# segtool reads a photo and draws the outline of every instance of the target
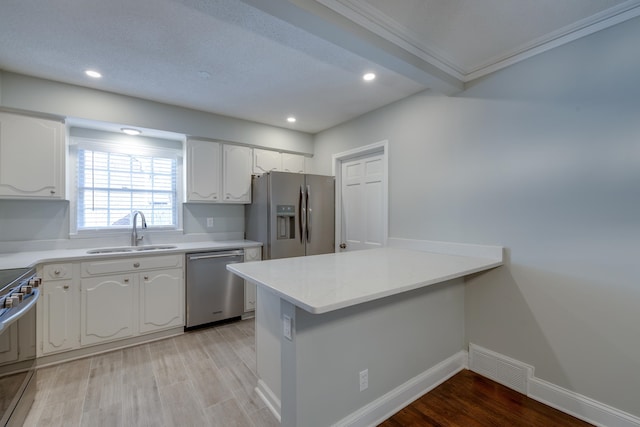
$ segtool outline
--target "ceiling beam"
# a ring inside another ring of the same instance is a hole
[[[460,92],[464,89],[464,82],[448,74],[440,69],[350,20],[338,13],[314,0],[240,0],[252,6],[362,57],[424,85],[435,92],[450,95]]]

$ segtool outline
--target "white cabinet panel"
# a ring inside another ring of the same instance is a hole
[[[65,129],[63,124],[59,122],[37,118],[5,113],[0,113],[0,197],[13,198],[41,198],[64,199],[65,154]]]
[[[282,153],[282,169],[284,172],[301,173],[305,173],[305,157],[302,155],[286,153]]]
[[[60,280],[58,281],[46,281],[41,285],[42,293],[42,299],[38,302],[43,305],[41,313],[43,318],[40,320],[42,327],[42,354],[47,354],[74,349],[79,346],[78,338],[79,328],[78,319],[79,321],[79,296],[71,280]]]
[[[57,263],[55,264],[46,264],[38,267],[38,275],[44,279],[40,287],[41,296],[37,304],[37,320],[36,335],[38,346],[37,357],[41,356],[74,349],[80,346],[80,292],[79,278],[73,278],[73,263]]]
[[[186,167],[187,177],[187,201],[205,201],[216,202],[221,200],[221,153],[221,148],[222,144],[210,141],[192,140],[187,140],[186,144],[187,154],[187,163]]]
[[[0,365],[6,363],[13,362],[18,360],[18,333],[17,329],[18,325],[16,321],[9,326],[8,330],[4,330],[0,336]]]
[[[224,145],[223,150],[224,155],[223,160],[223,187],[224,201],[230,203],[251,203],[251,150],[249,147],[229,145]]]
[[[140,275],[139,289],[140,293],[140,300],[139,321],[140,333],[147,333],[172,327],[184,325],[184,294],[183,269],[171,269],[162,271],[145,273]]]
[[[255,148],[253,150],[253,172],[256,174],[261,174],[272,171],[282,171],[282,162],[281,153],[277,151],[259,149]]]
[[[253,174],[261,174],[273,171],[279,171],[297,173],[305,173],[305,156],[298,154],[286,153],[282,153],[278,151],[254,148],[253,151]]]
[[[99,343],[132,336],[136,334],[136,329],[134,321],[134,309],[137,305],[137,296],[134,290],[133,275],[118,275],[83,279],[81,283],[82,300],[81,309],[81,344],[86,345]]]
[[[187,202],[242,203],[251,203],[251,148],[243,146],[224,144],[215,142],[190,139],[186,142],[187,152],[186,172],[187,178]]]

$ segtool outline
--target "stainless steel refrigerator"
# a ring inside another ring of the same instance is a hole
[[[281,172],[270,172],[253,178],[252,183],[252,204],[246,205],[245,218],[246,239],[263,242],[263,259],[272,259],[331,253],[335,252],[335,181],[333,176],[327,176]]]

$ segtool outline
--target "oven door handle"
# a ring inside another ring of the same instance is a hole
[[[18,306],[14,308],[9,309],[8,312],[5,312],[0,320],[0,333],[6,328],[16,321],[28,312],[36,303],[39,298],[40,294],[40,290],[36,288],[37,289],[33,289],[32,294]]]

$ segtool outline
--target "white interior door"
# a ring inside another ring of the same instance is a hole
[[[339,173],[339,204],[338,218],[340,238],[338,247],[338,251],[348,251],[375,248],[385,246],[388,232],[387,227],[387,199],[387,178],[386,143],[381,151],[367,152],[358,156],[348,158],[339,162],[340,169],[335,171]]]

